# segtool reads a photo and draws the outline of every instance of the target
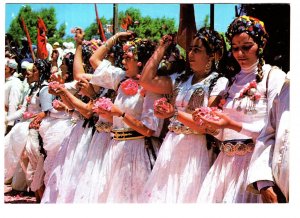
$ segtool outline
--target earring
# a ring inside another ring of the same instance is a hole
[[[211,70],[212,64],[212,60],[210,59],[207,63],[205,67],[205,72],[204,70],[205,74],[208,74]]]
[[[141,67],[142,65],[141,61],[140,63],[139,61],[137,64],[138,67]]]

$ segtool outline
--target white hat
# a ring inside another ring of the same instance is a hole
[[[16,63],[15,59],[7,59],[6,63],[6,67],[7,65],[8,67],[16,70],[18,66],[17,61]]]
[[[27,61],[23,61],[21,65],[22,70],[23,69],[24,69],[28,68],[26,67],[31,63]]]
[[[52,45],[55,46],[60,46],[59,42],[56,42]]]

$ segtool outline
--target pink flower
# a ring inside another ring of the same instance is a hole
[[[131,79],[128,79],[123,82],[122,82],[120,86],[123,92],[127,95],[135,95],[138,91],[138,87],[139,87],[137,82]]]
[[[201,117],[214,121],[216,121],[220,120],[220,117],[214,114],[213,112],[222,112],[222,110],[221,110],[216,107],[201,107],[196,109],[196,112],[197,110],[195,117],[200,117],[200,118],[199,120],[195,120],[198,125],[203,125],[204,123]]]
[[[60,105],[60,101],[56,99],[54,100],[53,100],[52,104],[55,109],[57,109]]]
[[[254,101],[258,101],[261,97],[261,94],[257,92],[254,94]]]
[[[124,46],[123,44],[123,51],[127,51],[129,49],[130,45],[125,44]]]
[[[130,58],[134,57],[133,56],[133,53],[131,52],[127,52],[126,55]]]
[[[49,84],[49,88],[53,89],[54,90],[55,90],[60,87],[63,86],[63,85],[56,81],[51,82]]]
[[[164,97],[165,98],[161,98],[154,101],[154,108],[160,108],[164,110],[165,111],[167,111],[169,107],[168,108],[168,103],[166,98]]]
[[[30,103],[31,101],[31,96],[27,96],[26,99],[27,103]]]
[[[111,111],[111,109],[113,105],[113,104],[110,98],[103,97],[99,98],[98,98],[94,104],[92,108],[93,112],[97,113],[99,114],[101,109],[102,110]]]
[[[250,85],[250,88],[256,88],[257,86],[257,84],[255,80],[254,79],[251,83],[250,81],[249,87]]]
[[[29,112],[25,111],[27,112],[24,112],[23,117],[25,119],[30,119],[33,115],[33,113]]]

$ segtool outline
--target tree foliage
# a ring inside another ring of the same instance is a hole
[[[8,32],[20,45],[21,38],[25,36],[20,24],[20,17],[23,17],[27,27],[33,44],[36,44],[37,37],[37,20],[40,16],[44,21],[47,28],[47,35],[49,43],[52,44],[57,41],[61,44],[64,41],[70,41],[74,38],[66,36],[66,25],[62,24],[58,29],[56,28],[58,21],[57,23],[55,8],[52,7],[48,8],[44,8],[39,11],[33,11],[29,5],[25,5],[27,6],[21,8],[17,16],[13,20],[10,25]],[[118,17],[119,21],[119,25],[121,25],[123,19],[128,15],[132,18],[133,22],[138,20],[138,24],[133,24],[129,29],[137,33],[138,37],[143,38],[148,38],[155,41],[160,39],[163,35],[171,33],[175,33],[177,30],[174,19],[166,18],[152,18],[148,16],[143,17],[139,9],[130,8],[123,12],[119,12]],[[90,39],[96,37],[94,36],[99,36],[97,23],[95,18],[95,22],[91,23],[85,30],[86,39]],[[108,24],[112,24],[112,19],[107,20],[105,17],[101,17],[100,19],[104,28]]]

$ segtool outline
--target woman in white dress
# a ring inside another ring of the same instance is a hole
[[[190,69],[180,75],[176,73],[170,76],[157,76],[156,74],[159,63],[168,47],[172,42],[172,37],[168,35],[164,36],[161,40],[158,48],[153,56],[148,62],[143,71],[141,78],[141,85],[148,90],[158,93],[165,94],[172,94],[173,98],[170,103],[165,103],[167,108],[155,107],[155,112],[158,117],[163,118],[170,118],[169,132],[167,134],[160,149],[155,165],[140,197],[140,202],[155,203],[191,203],[196,202],[197,195],[205,176],[209,169],[211,164],[211,156],[207,147],[206,138],[204,129],[194,124],[191,113],[198,107],[211,105],[215,98],[209,98],[210,95],[218,95],[219,93],[213,94],[212,88],[220,75],[216,72],[216,66],[220,59],[224,53],[225,43],[222,37],[215,31],[204,28],[201,28],[196,34],[193,40],[189,56]]]
[[[73,202],[74,194],[80,176],[82,162],[85,160],[95,129],[95,121],[96,117],[93,116],[92,109],[92,100],[96,93],[92,86],[89,86],[88,81],[84,78],[77,77],[78,72],[84,72],[82,59],[88,59],[91,54],[91,50],[87,47],[82,48],[77,46],[74,59],[73,72],[74,79],[78,80],[75,86],[81,93],[81,99],[77,98],[77,93],[73,94],[66,87],[60,86],[55,90],[55,95],[59,95],[63,102],[67,106],[69,111],[73,111],[72,116],[76,117],[76,123],[68,137],[63,142],[57,154],[46,187],[41,203],[69,203]],[[85,63],[86,66],[89,63]]]
[[[204,181],[198,197],[198,202],[219,203],[234,203],[259,202],[258,196],[251,193],[246,192],[246,181],[249,164],[253,151],[256,139],[266,122],[274,97],[279,91],[285,79],[285,73],[279,69],[273,68],[268,64],[264,64],[263,57],[263,52],[268,36],[262,21],[248,16],[242,16],[235,19],[228,28],[226,35],[231,44],[231,50],[234,58],[240,66],[233,75],[229,75],[229,85],[225,92],[226,93],[223,100],[223,113],[215,113],[222,118],[218,121],[212,121],[201,117],[206,126],[210,126],[223,130],[218,137],[221,141],[220,149],[221,151],[206,177]]]
[[[52,110],[52,101],[54,97],[48,93],[47,81],[50,76],[50,64],[46,61],[39,59],[37,59],[34,63],[32,71],[28,70],[26,76],[29,84],[35,83],[26,99],[27,103],[27,108],[23,116],[23,120],[16,125],[9,134],[5,136],[5,179],[11,177],[19,161],[21,161],[21,165],[26,175],[26,180],[30,183],[29,186],[32,191],[36,192],[37,201],[39,201],[42,195],[43,183],[40,179],[43,175],[43,170],[37,169],[38,163],[43,162],[45,154],[40,144],[38,131],[41,121],[47,116],[48,112]]]
[[[150,42],[138,39],[126,42],[123,47],[124,53],[122,62],[124,66],[125,70],[112,66],[110,62],[104,59],[108,51],[117,41],[127,40],[133,36],[131,32],[119,32],[108,40],[94,53],[90,60],[92,65],[96,70],[90,81],[93,84],[101,85],[103,87],[117,90],[118,94],[110,111],[102,110],[102,114],[108,114],[113,116],[113,138],[110,143],[102,164],[102,168],[99,177],[101,183],[98,198],[98,202],[132,203],[136,203],[151,170],[150,162],[145,145],[146,137],[159,136],[162,125],[161,121],[153,115],[153,101],[161,96],[149,92],[145,93],[139,85],[137,77],[145,63],[151,55],[154,49]]]
[[[54,103],[54,109],[49,114],[41,123],[39,130],[41,136],[43,141],[43,146],[46,151],[47,155],[45,159],[43,168],[45,172],[44,183],[47,184],[48,179],[51,172],[52,166],[58,151],[64,139],[68,137],[74,124],[71,120],[72,114],[67,112],[63,106],[57,107]],[[60,84],[64,84],[66,86],[74,92],[76,90],[72,88],[71,83],[73,80],[73,70],[74,54],[68,52],[65,56],[60,67],[61,77],[56,79],[59,80]],[[52,88],[49,86],[49,93],[51,93]],[[53,78],[53,75],[50,77]],[[54,81],[53,79],[50,80]]]

